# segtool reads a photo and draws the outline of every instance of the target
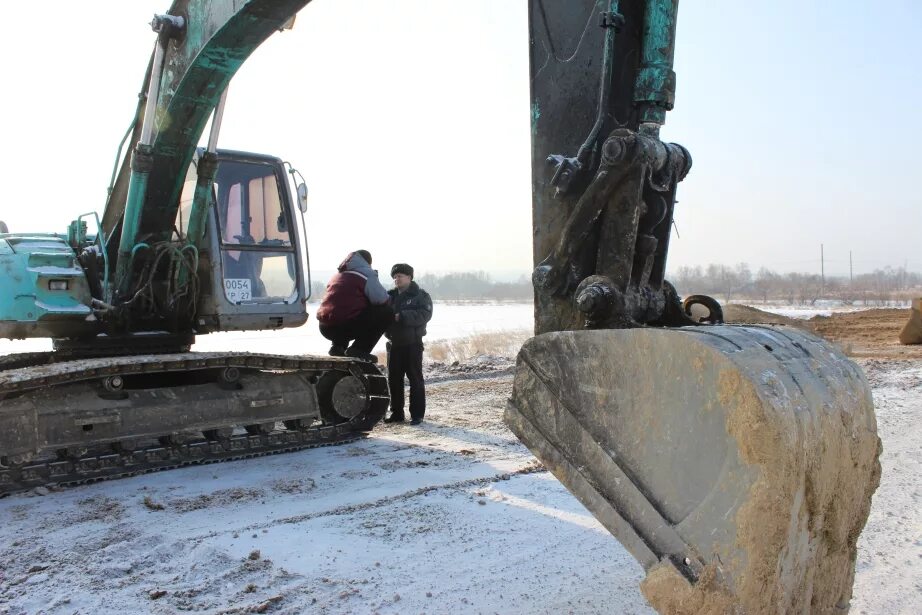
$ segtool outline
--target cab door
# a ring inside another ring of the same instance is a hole
[[[208,268],[211,282],[200,303],[198,325],[202,332],[219,330],[271,329],[301,325],[306,321],[303,247],[304,243],[298,233],[297,212],[291,205],[293,199],[282,161],[277,158],[255,154],[218,151],[219,162],[214,184],[213,205],[209,218],[206,246],[199,252],[208,254]]]

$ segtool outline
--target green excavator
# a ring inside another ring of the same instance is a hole
[[[308,192],[296,169],[274,156],[217,149],[228,82],[247,58],[268,36],[288,26],[307,1],[202,2],[178,1],[151,22],[156,40],[137,109],[119,152],[129,151],[112,179],[101,218],[94,211],[71,222],[66,233],[6,233],[1,235],[0,338],[51,337],[53,352],[0,356],[0,494],[44,484],[71,484],[165,468],[293,450],[354,439],[374,427],[390,403],[386,380],[376,365],[350,358],[276,356],[241,352],[189,353],[195,336],[220,331],[279,329],[304,325],[310,286],[304,217]],[[206,147],[197,146],[211,120]]]
[[[869,387],[859,368],[837,349],[810,334],[780,327],[724,325],[719,303],[703,295],[681,298],[664,277],[677,188],[692,166],[689,150],[659,137],[676,92],[673,61],[678,0],[529,0],[536,335],[520,351],[505,420],[513,431],[648,571],[641,590],[661,613],[840,613],[848,610],[857,546],[880,475],[879,442]],[[371,429],[387,409],[388,387],[377,366],[352,359],[188,352],[194,336],[216,331],[283,328],[304,324],[308,281],[303,205],[307,189],[278,157],[217,149],[223,97],[232,75],[264,39],[288,25],[309,0],[178,0],[151,24],[158,38],[127,143],[129,152],[113,180],[102,216],[85,213],[60,233],[0,233],[0,338],[52,337],[53,352],[0,357],[0,494],[46,484],[69,484],[189,464],[347,441]],[[208,146],[198,146],[210,117]]]

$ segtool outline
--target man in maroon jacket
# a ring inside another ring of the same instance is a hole
[[[333,343],[328,354],[335,356],[348,356],[370,361],[378,361],[371,351],[394,319],[394,314],[389,304],[389,295],[379,281],[377,274],[371,267],[372,258],[368,250],[358,250],[348,254],[338,268],[338,272],[329,282],[316,315],[321,334]]]

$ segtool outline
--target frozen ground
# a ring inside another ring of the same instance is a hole
[[[462,380],[447,379],[431,384],[429,419],[422,428],[382,425],[366,440],[337,447],[166,472],[49,493],[16,495],[0,501],[0,613],[244,613],[652,613],[637,589],[643,571],[620,546],[502,425],[501,414],[512,385],[509,375],[476,377]],[[922,612],[922,443],[922,361],[863,361],[874,391],[883,447],[883,481],[875,496],[870,521],[860,540],[853,614],[914,614]]]
[[[381,425],[368,440],[338,447],[167,472],[50,493],[13,496],[0,501],[0,613],[244,612],[305,613],[595,613],[650,613],[637,589],[642,569],[501,424],[501,414],[511,386],[510,376],[445,381],[430,385],[430,420],[421,428]]]
[[[860,538],[854,598],[852,612],[862,615],[922,613],[922,479],[922,361],[891,361],[865,360],[859,362],[865,371],[873,390],[879,433],[883,443],[881,484],[874,497],[869,520]]]
[[[0,499],[0,614],[41,613],[458,613],[653,613],[637,590],[643,571],[621,547],[503,426],[500,415],[511,389],[510,360],[480,359],[456,366],[436,366],[430,373],[430,408],[423,428],[380,425],[367,440],[337,447],[154,474],[40,495],[34,492]],[[922,440],[922,361],[860,360],[872,385],[883,446],[883,476],[866,529],[860,538],[853,614],[922,614]],[[531,326],[531,304],[437,305],[430,338],[451,339],[485,331],[523,329]],[[198,348],[302,353],[326,350],[311,322],[300,330],[266,333],[242,333],[202,338]],[[45,342],[0,343],[0,354]],[[783,314],[786,306],[770,306]]]

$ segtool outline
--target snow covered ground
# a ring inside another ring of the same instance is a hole
[[[547,472],[501,423],[502,410],[511,391],[511,377],[498,371],[454,376],[443,369],[430,382],[427,422],[421,427],[381,425],[365,440],[337,447],[164,472],[48,493],[27,493],[0,499],[0,614],[176,613],[181,612],[222,613],[620,613],[653,614],[637,588],[643,571],[609,533]],[[861,360],[874,392],[882,449],[883,475],[866,529],[860,536],[853,615],[922,613],[922,362]],[[447,339],[493,330],[516,330],[531,327],[531,304],[437,306],[430,338]],[[326,351],[326,346],[311,323],[295,331],[229,334],[201,338],[198,348],[300,353]],[[24,350],[21,343],[0,345],[0,353]]]
[[[861,615],[922,613],[922,361],[889,361],[866,360],[859,361],[872,387],[879,432],[883,444],[881,484],[874,497],[869,520],[859,540],[856,580],[852,612]]]
[[[502,425],[500,418],[512,384],[509,375],[479,379],[447,381],[431,385],[429,419],[422,428],[381,425],[369,439],[347,445],[244,461],[182,469],[39,495],[19,495],[0,500],[0,613],[248,612],[301,613],[650,613],[637,589],[642,569]]]
[[[0,613],[330,613],[620,613],[653,614],[637,589],[643,572],[631,557],[529,453],[501,423],[502,410],[512,387],[509,375],[447,380],[429,385],[430,407],[423,427],[381,425],[368,439],[342,446],[165,472],[49,493],[11,496],[0,501]],[[863,361],[874,391],[883,448],[883,480],[875,496],[869,524],[861,536],[852,614],[914,614],[922,612],[922,444],[922,361]]]

